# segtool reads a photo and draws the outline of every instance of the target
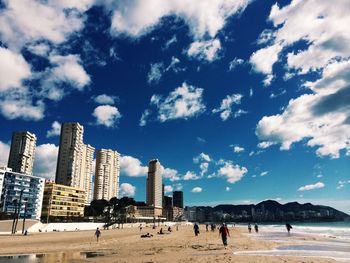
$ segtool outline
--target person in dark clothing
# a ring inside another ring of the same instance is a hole
[[[99,240],[99,238],[101,234],[101,232],[98,227],[95,232],[95,235],[97,239],[97,243]]]
[[[194,232],[195,236],[198,236],[199,232],[199,227],[197,223],[195,223],[193,230],[194,228]]]
[[[226,224],[223,223],[219,230],[219,237],[221,234],[222,241],[225,248],[226,250],[227,248],[227,239],[228,235],[230,238],[230,234]]]
[[[259,232],[258,226],[256,222],[254,228],[256,233],[258,233],[258,230]]]
[[[290,229],[291,231],[292,227],[289,223],[286,223],[286,228],[288,232],[289,235],[290,233]]]
[[[248,230],[250,234],[251,232],[251,230],[252,228],[250,223],[248,223]]]

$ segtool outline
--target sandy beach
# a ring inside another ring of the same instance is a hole
[[[102,230],[101,240],[97,243],[93,231],[61,232],[35,233],[25,236],[18,235],[14,236],[6,235],[0,236],[0,255],[29,254],[48,254],[42,261],[47,262],[142,262],[260,262],[338,262],[332,259],[308,257],[270,256],[237,255],[233,252],[260,250],[271,250],[279,243],[254,238],[255,233],[248,235],[245,228],[240,227],[230,228],[229,244],[226,251],[223,246],[217,230],[213,232],[205,232],[205,226],[200,226],[200,233],[198,237],[194,237],[192,226],[180,226],[178,231],[173,227],[173,232],[162,235],[156,235],[160,228],[154,229],[145,226],[141,231],[137,228]],[[141,238],[140,235],[148,233],[153,234],[153,238]],[[81,258],[81,252],[91,252],[87,258]],[[314,241],[315,237],[303,237],[300,239]],[[290,236],[291,239],[301,238]]]

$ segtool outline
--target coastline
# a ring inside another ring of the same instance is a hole
[[[280,239],[270,240],[264,238],[264,234],[271,233],[262,227],[261,233],[247,234],[246,228],[238,226],[230,228],[229,249],[225,250],[217,232],[206,232],[205,225],[201,225],[198,238],[193,235],[192,226],[180,226],[177,232],[173,226],[173,232],[162,235],[156,235],[161,226],[154,229],[145,226],[141,231],[137,228],[130,228],[106,230],[102,230],[101,240],[97,243],[94,237],[94,231],[60,232],[34,233],[27,236],[0,236],[0,255],[37,254],[48,254],[44,262],[70,262],[62,259],[74,259],[74,262],[216,262],[294,262],[339,262],[335,259],[324,257],[295,257],[295,253],[291,255],[248,254],[257,251],[275,251],[276,247],[295,243],[308,244],[314,243],[326,244],[333,241],[320,236],[292,234],[289,238],[285,233],[280,233],[288,240],[284,241]],[[92,257],[82,258],[80,254],[85,252],[94,253]],[[140,235],[148,233],[153,234],[153,238],[141,238]]]

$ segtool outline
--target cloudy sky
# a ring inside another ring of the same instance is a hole
[[[58,149],[60,124],[64,122],[80,122],[84,127],[84,142],[98,148],[111,148],[121,153],[121,193],[145,201],[145,186],[148,160],[158,158],[162,165],[164,183],[169,194],[172,190],[183,189],[186,205],[214,205],[220,203],[255,203],[269,198],[282,202],[295,201],[331,205],[346,212],[350,212],[350,28],[350,6],[347,0],[328,1],[316,0],[277,1],[227,0],[129,0],[113,1],[91,0],[49,0],[45,1],[23,0],[4,0],[0,7],[0,163],[6,164],[12,131],[25,130],[35,133],[38,138],[34,174],[54,179]]]

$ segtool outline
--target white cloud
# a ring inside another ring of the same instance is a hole
[[[189,171],[187,171],[183,178],[183,180],[187,181],[188,180],[196,180],[200,179],[200,176],[199,176],[193,172]]]
[[[163,178],[168,179],[173,182],[173,181],[177,181],[180,180],[180,175],[179,175],[177,170],[169,168],[164,168],[166,167],[161,166],[161,170],[162,176]]]
[[[120,196],[123,197],[133,197],[135,196],[136,188],[136,187],[128,183],[122,183],[120,186]]]
[[[278,60],[278,55],[281,50],[282,50],[282,46],[279,43],[272,45],[254,52],[250,58],[250,62],[253,66],[253,69],[258,72],[260,72],[264,74],[271,75],[272,73],[272,67],[274,63]]]
[[[264,171],[260,173],[260,176],[267,176],[269,172],[268,171]]]
[[[200,166],[200,175],[203,176],[204,176],[204,174],[208,172],[209,163],[203,162],[205,163],[201,163]]]
[[[142,126],[146,126],[148,119],[151,114],[151,111],[147,109],[142,113],[142,115],[140,119],[139,126],[144,127]]]
[[[160,22],[162,17],[173,15],[180,17],[187,24],[192,35],[196,40],[206,36],[215,37],[218,31],[224,27],[225,21],[229,16],[242,12],[249,3],[247,0],[221,0],[217,1],[205,0],[200,1],[182,0],[171,0],[167,1],[157,0],[152,0],[146,1],[140,0],[132,2],[126,0],[119,1],[107,7],[114,8],[112,20],[111,32],[116,35],[123,34],[136,38],[148,33]]]
[[[155,63],[150,65],[150,70],[148,74],[147,79],[149,84],[155,84],[159,83],[160,80],[165,70],[164,65],[161,61],[160,63]]]
[[[276,143],[268,141],[264,141],[257,144],[258,148],[265,149],[270,147],[271,146],[275,144]]]
[[[181,183],[176,183],[178,184],[174,184],[173,186],[176,191],[180,191],[184,188],[183,187]]]
[[[194,193],[198,193],[202,192],[203,189],[200,187],[195,187],[190,191]]]
[[[22,86],[22,81],[30,77],[31,73],[31,69],[29,64],[25,60],[22,55],[11,51],[11,50],[1,47],[0,48],[0,75],[4,77],[0,77],[0,92],[4,92],[12,88]]]
[[[233,147],[233,151],[236,153],[239,153],[244,151],[245,149],[244,148],[239,146],[240,145],[236,145]]]
[[[219,57],[219,52],[221,49],[221,43],[219,39],[210,39],[212,40],[202,41],[196,41],[191,44],[187,51],[187,56],[195,58],[201,60],[206,60],[210,62],[211,62],[218,59]]]
[[[197,137],[196,139],[198,143],[202,144],[206,143],[206,140],[205,139],[201,137]]]
[[[231,189],[231,188],[227,186],[225,189],[225,191],[230,191]]]
[[[43,144],[38,146],[37,145],[35,152],[35,157],[33,169],[33,173],[34,175],[42,177],[53,180],[55,179],[56,170],[58,154],[58,149],[59,147],[53,144]]]
[[[227,178],[227,182],[232,184],[237,182],[237,181],[241,180],[244,175],[248,172],[247,168],[236,165],[229,161],[225,161],[224,166],[219,169],[216,175],[216,176],[221,177],[225,177]]]
[[[59,136],[61,131],[61,124],[57,121],[55,121],[52,123],[51,130],[48,130],[46,136],[47,138],[57,136]]]
[[[203,153],[201,153],[197,156],[193,158],[193,162],[195,163],[199,163],[200,161],[211,162],[211,159],[209,155],[202,152]]]
[[[158,95],[153,95],[151,99],[151,104],[156,106],[158,109],[158,119],[162,122],[175,119],[186,119],[194,117],[204,112],[205,110],[205,106],[202,101],[202,97],[203,89],[199,88],[183,83],[181,87],[176,88],[175,90],[170,93],[168,97],[164,98]]]
[[[177,42],[177,38],[176,35],[172,35],[174,36],[166,42],[163,49],[168,49],[169,47]]]
[[[319,182],[317,183],[303,186],[298,189],[298,191],[307,191],[317,189],[324,188],[325,186],[325,184],[321,182]]]
[[[167,193],[175,191],[174,190],[172,186],[170,185],[165,185],[164,188],[164,192]]]
[[[47,56],[51,49],[51,47],[46,43],[36,43],[32,44],[27,47],[30,52],[36,55],[44,57]]]
[[[142,164],[140,160],[131,156],[121,156],[120,159],[120,165],[121,173],[127,176],[133,177],[137,177],[146,176],[148,172],[148,167],[146,166],[142,166]]]
[[[99,103],[97,104],[111,105],[115,104],[118,100],[118,97],[116,96],[104,94],[100,94],[102,95],[99,95],[95,97],[93,97],[94,102]]]
[[[225,121],[231,116],[232,112],[232,106],[236,104],[236,105],[241,103],[241,98],[242,100],[243,95],[239,94],[234,94],[230,96],[228,94],[222,101],[220,107],[212,110],[213,113],[217,113],[220,112],[220,116],[223,121]]]
[[[0,166],[7,166],[8,162],[8,160],[10,149],[10,145],[8,145],[8,144],[1,141],[0,142]]]
[[[239,58],[234,58],[231,62],[230,60],[229,67],[229,71],[233,71],[237,66],[244,64],[244,60]]]
[[[350,184],[350,180],[346,181],[338,181],[338,184],[336,188],[338,190],[344,188],[344,187],[346,184]]]
[[[96,124],[99,125],[103,125],[110,128],[116,127],[119,121],[119,120],[122,116],[119,111],[117,107],[112,106],[108,105],[103,105],[96,107],[92,115],[96,118]]]
[[[44,103],[40,100],[33,104],[32,100],[26,96],[27,91],[22,89],[18,89],[11,93],[4,96],[3,100],[0,105],[0,110],[2,115],[6,118],[11,120],[19,118],[26,120],[40,120],[44,117],[44,113],[45,107]],[[21,91],[25,92],[21,94]]]

